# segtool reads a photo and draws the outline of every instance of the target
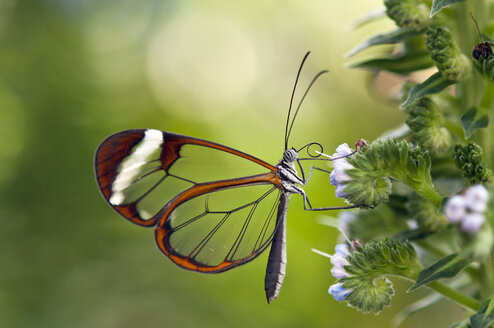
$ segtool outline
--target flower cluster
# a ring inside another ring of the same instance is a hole
[[[432,152],[437,152],[446,151],[451,145],[451,134],[444,126],[444,122],[445,120],[438,107],[429,97],[424,97],[408,108],[406,111],[409,115],[406,121],[407,126],[410,128],[410,136],[413,143],[420,145],[425,149]]]
[[[453,224],[459,224],[462,231],[471,234],[478,232],[484,223],[485,221],[485,217],[484,213],[487,208],[487,203],[489,196],[487,189],[482,185],[475,185],[466,189],[463,194],[452,196],[447,202],[444,209],[447,219]]]
[[[378,313],[390,304],[394,291],[392,283],[386,276],[390,275],[408,277],[415,274],[419,267],[415,251],[409,243],[385,239],[378,242],[374,241],[362,244],[358,240],[352,241],[351,252],[346,244],[338,244],[335,248],[335,255],[329,255],[316,251],[330,258],[333,265],[331,273],[337,280],[336,284],[331,285],[328,292],[338,301],[344,301],[350,306],[357,308],[365,313],[369,312]]]
[[[353,152],[346,142],[340,145],[336,148],[336,152],[332,156],[334,168],[330,175],[330,183],[336,187],[335,195],[339,198],[345,198],[348,194],[344,192],[345,187],[347,182],[351,179],[346,172],[346,170],[355,168],[350,164],[349,164],[345,157],[349,156]]]
[[[471,69],[470,60],[465,55],[461,53],[457,44],[454,39],[450,28],[441,23],[433,22],[426,29],[426,45],[432,58],[441,74],[453,81],[458,81],[467,77]]]
[[[487,166],[484,159],[483,149],[477,144],[470,141],[466,146],[456,145],[454,151],[454,158],[456,166],[461,169],[463,176],[469,180],[471,184],[492,184],[494,180],[493,173]]]
[[[341,279],[350,276],[348,272],[345,270],[345,266],[350,265],[346,257],[350,254],[348,246],[345,244],[337,244],[335,248],[335,254],[331,256],[331,262],[333,266],[331,273],[335,279]],[[352,291],[352,289],[345,289],[342,283],[338,283],[331,285],[328,291],[337,301],[341,301],[348,297]]]
[[[399,141],[392,139],[383,141],[376,141],[360,148],[353,154],[347,144],[340,145],[333,156],[334,168],[330,176],[331,183],[336,186],[336,196],[344,199],[349,203],[366,207],[374,207],[383,202],[387,202],[392,190],[391,177],[408,185],[420,194],[425,193],[433,197],[436,205],[440,205],[441,197],[434,191],[430,173],[430,157],[428,153],[406,141]]]
[[[364,312],[378,313],[390,304],[394,291],[389,276],[399,276],[411,282],[410,292],[422,287],[427,287],[462,305],[469,314],[456,326],[489,327],[494,321],[494,284],[491,279],[494,272],[494,202],[489,200],[494,181],[494,130],[491,125],[494,102],[494,32],[494,19],[487,14],[494,1],[476,2],[475,6],[463,1],[383,0],[387,16],[395,22],[395,28],[368,37],[347,54],[352,57],[374,46],[387,45],[379,54],[353,60],[348,66],[379,72],[370,78],[378,85],[381,77],[394,73],[408,80],[402,85],[395,84],[392,90],[402,90],[402,94],[391,95],[397,109],[408,115],[397,127],[377,140],[356,148],[355,152],[346,144],[340,145],[333,156],[334,168],[330,176],[331,185],[336,186],[336,196],[367,210],[356,209],[340,215],[340,227],[346,240],[360,240],[360,245],[339,246],[331,259],[333,266],[331,273],[337,280],[328,291],[334,298]],[[431,305],[429,296],[404,310],[402,318]],[[358,28],[383,16],[371,14],[359,21]],[[478,28],[481,44],[473,31],[474,23]],[[467,47],[477,44],[471,53]],[[471,21],[475,14],[480,22]],[[472,61],[477,69],[472,71]]]

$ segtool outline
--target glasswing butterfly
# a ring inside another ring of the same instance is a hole
[[[316,75],[305,92],[290,123],[290,117],[294,94],[302,67],[309,53],[304,58],[298,72],[291,98],[285,132],[285,148],[282,160],[274,166],[241,151],[212,142],[174,133],[150,129],[140,129],[121,131],[106,138],[98,147],[95,154],[95,174],[100,191],[110,206],[125,218],[138,225],[155,228],[155,240],[160,250],[177,265],[185,269],[205,273],[219,273],[249,262],[258,256],[271,244],[265,279],[265,289],[268,303],[277,298],[284,279],[286,267],[286,218],[290,194],[303,195],[305,210],[326,210],[358,207],[352,206],[313,208],[302,188],[308,181],[313,167],[306,180],[300,161],[316,158],[298,158],[298,151],[315,144],[322,148],[321,144],[311,143],[298,150],[288,147],[288,141],[292,126],[301,104],[314,82],[325,70]],[[298,176],[295,166],[297,161],[303,177]]]

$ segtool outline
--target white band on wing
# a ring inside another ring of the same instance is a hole
[[[124,202],[125,196],[123,192],[133,182],[140,172],[140,168],[148,162],[149,158],[157,149],[161,147],[164,141],[163,138],[163,132],[158,130],[148,129],[145,133],[144,137],[140,143],[132,153],[123,160],[122,165],[112,185],[112,195],[109,201],[112,205],[120,205]]]

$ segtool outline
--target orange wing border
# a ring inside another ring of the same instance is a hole
[[[230,147],[205,140],[169,132],[161,131],[163,138],[162,148],[160,157],[162,169],[167,172],[180,157],[180,148],[186,144],[198,145],[215,149],[240,157],[255,163],[267,169],[266,173],[251,176],[200,183],[193,186],[177,195],[162,208],[156,215],[149,219],[142,219],[136,209],[136,203],[121,205],[114,205],[109,202],[112,195],[112,185],[117,175],[119,167],[126,157],[132,154],[133,148],[142,141],[148,129],[134,129],[119,132],[109,136],[99,145],[95,153],[94,165],[96,179],[99,188],[104,198],[113,209],[126,219],[138,225],[146,227],[156,227],[155,238],[158,248],[177,265],[185,269],[207,273],[216,273],[228,270],[232,268],[250,261],[259,255],[270,243],[272,236],[261,248],[244,258],[233,261],[225,261],[215,266],[207,266],[196,263],[193,259],[177,254],[170,245],[168,240],[170,229],[168,223],[168,217],[175,208],[186,201],[205,194],[230,188],[260,184],[272,184],[281,190],[281,182],[277,172],[277,168],[253,156]]]

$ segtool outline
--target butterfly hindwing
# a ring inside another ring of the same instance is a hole
[[[155,234],[157,244],[160,249],[176,263],[185,268],[191,270],[205,272],[221,272],[252,260],[264,250],[271,242],[276,225],[276,214],[281,192],[275,184],[250,184],[224,189],[194,197],[181,203],[173,203],[165,212],[166,219],[158,227]]]

